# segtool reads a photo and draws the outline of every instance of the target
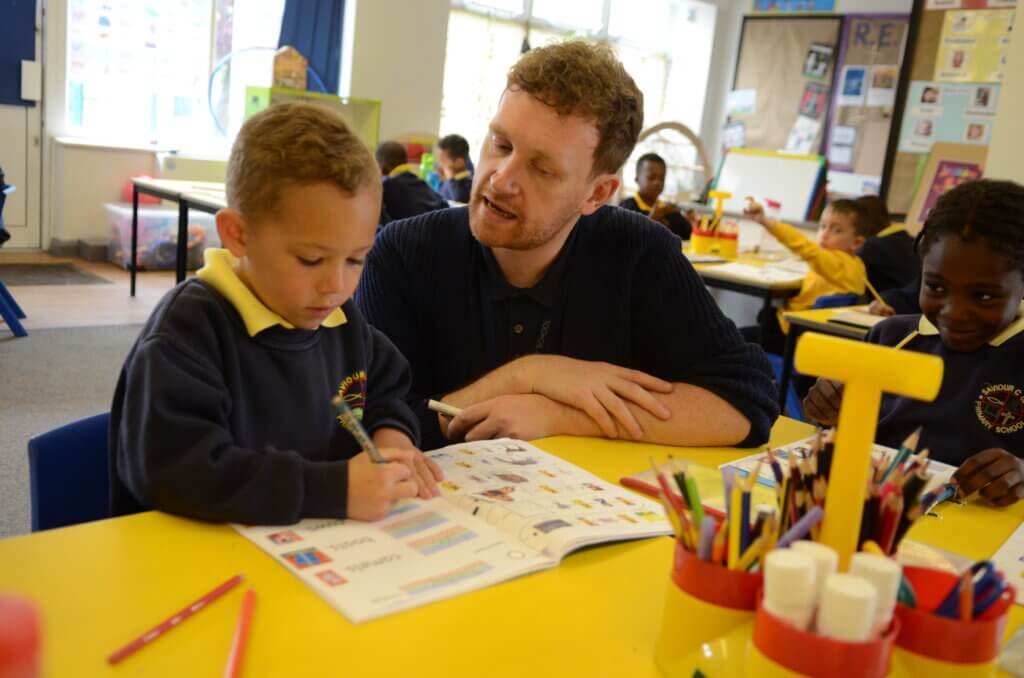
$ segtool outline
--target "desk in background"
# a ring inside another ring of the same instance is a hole
[[[786,394],[792,377],[794,356],[797,341],[802,332],[809,331],[856,340],[863,340],[869,332],[868,328],[830,322],[831,318],[840,312],[866,309],[868,306],[855,306],[818,309],[784,313],[784,318],[791,324],[786,340],[779,386],[779,406],[785,408]]]
[[[673,551],[671,540],[659,538],[600,546],[572,554],[555,568],[360,625],[349,622],[270,557],[229,528],[150,512],[0,541],[0,589],[30,597],[41,605],[44,628],[44,665],[48,675],[207,675],[222,670],[245,585],[257,589],[256,613],[246,660],[246,676],[316,675],[529,676],[563,675],[657,677],[653,658]],[[749,450],[676,448],[585,438],[561,437],[542,440],[538,445],[610,481],[648,468],[648,456],[664,457],[667,452],[711,467],[748,454]],[[941,510],[945,519],[925,519],[911,531],[911,538],[977,558],[990,557],[1024,517],[1024,502],[1006,511],[951,505]],[[204,591],[240,572],[246,575],[245,584],[117,667],[106,666],[106,655]],[[812,427],[782,418],[773,429],[772,446],[791,442],[813,433]],[[1024,620],[1024,613],[1015,605],[1007,628],[1012,631]]]
[[[706,286],[740,293],[762,299],[764,309],[770,309],[774,299],[786,299],[798,295],[803,279],[795,279],[775,281],[766,280],[761,277],[734,272],[729,264],[697,263],[693,266]],[[749,267],[760,268],[781,262],[752,254],[740,254],[736,263]]]
[[[227,205],[224,196],[224,184],[217,182],[197,182],[176,180],[152,179],[132,178],[133,187],[130,266],[130,296],[135,296],[136,284],[138,236],[138,207],[140,194],[152,195],[178,204],[178,225],[176,259],[176,284],[185,280],[187,263],[187,230],[189,209],[194,208],[205,212],[214,213]]]

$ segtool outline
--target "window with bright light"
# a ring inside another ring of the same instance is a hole
[[[69,135],[100,141],[203,150],[230,145],[229,135],[239,127],[244,109],[244,89],[247,85],[268,86],[272,78],[271,62],[280,31],[284,0],[182,0],[159,2],[138,2],[134,0],[68,0],[66,94],[66,130]],[[230,53],[237,54],[213,79],[211,107],[211,72]]]
[[[533,0],[531,4],[518,0],[453,0],[449,21],[440,134],[459,133],[468,139],[474,159],[477,155],[505,84],[507,71],[520,56],[524,43],[534,48],[571,37],[584,37],[609,42],[645,96],[645,129],[661,122],[678,122],[698,132],[701,126],[717,9],[711,4],[694,0]],[[667,194],[677,193],[681,196],[696,190],[696,152],[687,142],[680,142],[677,148],[664,148],[664,140],[652,140],[651,144],[662,144],[656,149],[639,145],[635,156],[650,149],[670,155]],[[626,193],[635,190],[631,165],[627,165],[623,174]]]

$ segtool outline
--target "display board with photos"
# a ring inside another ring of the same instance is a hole
[[[891,213],[907,216],[908,224],[920,222],[920,205],[926,204],[933,186],[925,180],[925,174],[937,174],[940,180],[934,185],[950,185],[954,176],[962,178],[970,173],[942,158],[932,156],[949,145],[975,147],[972,163],[982,167],[990,142],[1016,9],[1016,0],[915,0],[912,18],[914,25],[912,44],[908,46],[908,62],[902,70],[907,81],[898,93],[895,144],[887,155],[882,189]]]
[[[722,141],[726,149],[739,147],[769,151],[784,151],[800,154],[817,154],[821,151],[830,107],[842,18],[837,16],[749,16],[744,19],[741,41],[732,91],[727,100],[727,118]]]

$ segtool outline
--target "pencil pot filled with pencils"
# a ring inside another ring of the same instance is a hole
[[[711,231],[706,216],[701,221],[699,226],[695,227],[692,232],[690,242],[692,251],[696,254],[718,254],[719,250],[719,240],[715,232]]]
[[[1009,611],[1015,599],[1016,591],[988,561],[977,563],[960,576],[941,571],[915,567],[904,567],[904,574],[914,592],[914,601],[899,603],[895,611],[902,628],[896,642],[896,663],[904,669],[907,675],[958,678],[992,676],[996,671],[995,663],[999,653]]]

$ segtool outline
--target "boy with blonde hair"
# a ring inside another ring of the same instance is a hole
[[[173,288],[157,306],[127,358],[114,395],[110,430],[111,508],[115,515],[151,508],[207,520],[268,524],[292,523],[306,517],[381,519],[400,498],[435,495],[440,471],[416,449],[418,422],[404,401],[411,379],[408,363],[386,337],[369,325],[351,300],[376,231],[382,193],[377,167],[370,153],[335,113],[311,103],[289,103],[270,108],[252,117],[238,133],[227,168],[227,207],[216,215],[218,231],[226,249],[210,249],[197,276]],[[340,424],[331,401],[336,395],[346,399],[391,464],[374,465]]]

